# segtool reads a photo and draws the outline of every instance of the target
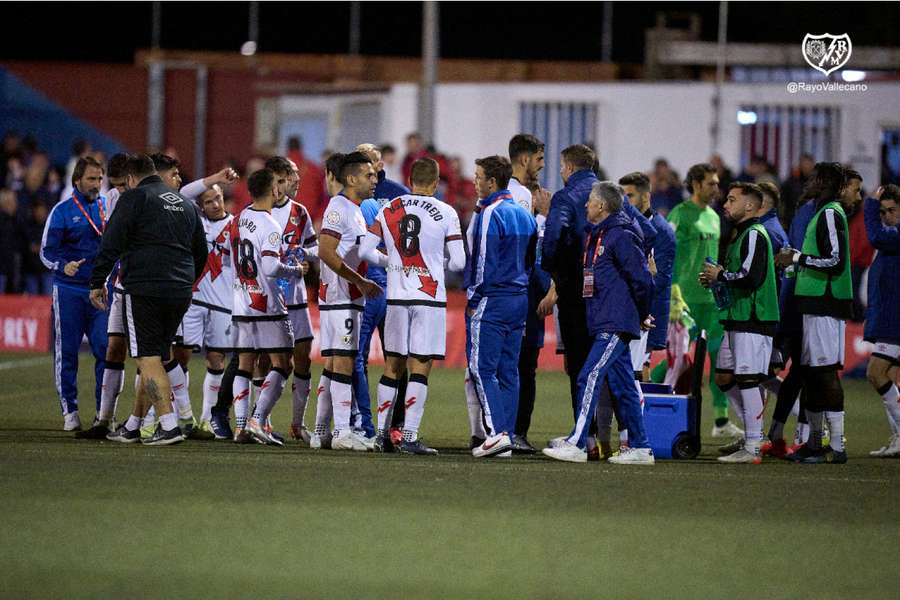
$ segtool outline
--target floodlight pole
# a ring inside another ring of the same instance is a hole
[[[359,55],[361,46],[361,4],[358,0],[350,3],[350,20],[349,43],[349,54],[354,55]]]
[[[255,1],[250,1],[249,6],[248,33],[248,40],[258,45],[259,29],[259,2]]]
[[[728,3],[726,0],[720,0],[719,7],[717,61],[715,90],[712,101],[712,123],[710,128],[711,138],[711,152],[716,155],[719,151],[721,140],[722,106],[722,93],[724,84],[726,67]]]
[[[419,92],[418,120],[418,131],[425,143],[429,144],[434,142],[434,110],[439,50],[439,3],[435,1],[425,1],[423,7],[422,44],[423,48],[422,59],[423,68],[422,79]]]
[[[601,48],[601,60],[606,63],[612,62],[612,52],[613,30],[612,24],[613,14],[613,1],[603,1],[602,29]]]

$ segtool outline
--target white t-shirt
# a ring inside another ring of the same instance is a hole
[[[512,195],[514,200],[530,214],[533,214],[532,203],[532,193],[514,177],[509,180],[507,188]]]
[[[331,198],[324,212],[320,235],[337,238],[339,242],[336,250],[338,255],[350,269],[358,271],[361,260],[359,254],[359,245],[366,232],[366,224],[359,206],[345,196],[339,194]],[[338,275],[322,261],[321,266],[319,297],[320,302],[326,305],[350,304],[365,305],[365,300],[360,290]]]
[[[280,257],[282,238],[281,228],[269,212],[247,207],[235,218],[237,225],[232,227],[232,237],[231,252],[233,267],[233,316],[245,320],[265,320],[277,316],[287,316],[287,309],[283,295],[276,283],[276,278],[265,277],[262,268],[262,260],[264,256]]]
[[[222,218],[214,221],[201,215],[201,219],[205,231],[208,250],[207,262],[201,277],[195,282],[193,299],[202,303],[231,311],[233,300],[233,274],[231,273],[230,240],[229,230],[234,217],[227,214]]]
[[[451,206],[432,197],[407,194],[394,199],[378,213],[373,229],[376,234],[381,234],[384,240],[388,258],[387,275],[387,301],[399,300],[409,304],[446,303],[446,291],[444,279],[444,266],[445,246],[447,242],[462,239],[458,215]]]
[[[272,215],[278,223],[282,231],[282,252],[299,247],[306,248],[317,244],[317,239],[309,213],[303,205],[289,198],[282,206],[273,206]],[[286,302],[289,307],[307,303],[307,291],[303,277],[289,280]]]

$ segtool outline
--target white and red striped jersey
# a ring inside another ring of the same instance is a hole
[[[417,304],[446,303],[446,293],[444,273],[445,246],[448,242],[462,239],[458,215],[451,206],[432,197],[407,194],[390,201],[378,214],[372,228],[374,233],[383,237],[388,257],[386,297],[388,301],[401,301],[405,304]]]
[[[282,230],[282,253],[299,247],[305,250],[317,247],[317,239],[308,210],[302,204],[288,198],[286,202],[280,206],[273,206],[272,215],[278,223]],[[290,279],[286,300],[288,308],[304,308],[307,302],[307,294],[305,282],[303,278]]]
[[[201,276],[195,281],[194,286],[193,300],[195,304],[230,311],[233,303],[233,276],[231,272],[230,242],[229,229],[234,216],[228,214],[217,220],[211,220],[202,215],[201,218],[206,236],[208,251],[207,261]]]
[[[280,257],[282,237],[280,226],[269,212],[249,206],[233,219],[231,226],[231,254],[233,269],[233,303],[232,314],[235,320],[265,320],[287,315],[287,309],[283,295],[276,282],[276,278],[265,277],[262,268],[263,257]]]
[[[358,205],[345,196],[339,194],[330,199],[324,213],[320,235],[333,237],[339,240],[337,253],[348,267],[358,272],[361,261],[359,253],[359,245],[366,232],[365,220]],[[362,306],[366,303],[363,295],[359,289],[335,273],[322,261],[321,266],[319,301],[325,305],[354,304]]]

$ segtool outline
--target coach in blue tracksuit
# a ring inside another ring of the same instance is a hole
[[[367,438],[375,436],[375,428],[372,419],[370,397],[367,375],[367,366],[371,342],[374,333],[377,328],[383,343],[383,330],[386,311],[386,295],[382,294],[376,298],[367,298],[360,325],[359,348],[354,364],[353,381],[354,394],[359,413],[359,419],[353,419],[354,423],[358,423],[365,431]],[[399,196],[410,193],[408,188],[386,177],[379,150],[373,144],[362,144],[356,148],[368,156],[377,167],[378,179],[373,198],[366,199],[359,205],[367,226],[372,226],[378,213],[384,205]],[[382,267],[368,265],[366,276],[384,289],[387,285],[386,270]],[[403,402],[399,402],[393,414],[393,422],[401,422],[404,415]],[[404,398],[407,379],[405,374],[398,388],[398,398]]]
[[[467,343],[468,369],[482,408],[484,422],[488,436],[482,444],[473,448],[472,453],[477,458],[511,453],[510,433],[514,431],[519,393],[518,362],[528,306],[528,289],[531,266],[535,260],[537,232],[534,218],[514,200],[507,187],[512,173],[510,161],[503,156],[491,156],[476,160],[475,184],[480,200],[472,231],[470,254],[465,274],[465,283],[468,298],[467,313],[470,317]]]
[[[105,197],[100,196],[100,187],[104,171],[101,164],[90,156],[77,161],[72,177],[73,195],[54,206],[48,217],[43,234],[40,255],[42,262],[53,274],[53,308],[55,335],[54,361],[56,386],[64,418],[64,431],[81,430],[78,408],[77,385],[78,353],[83,335],[87,335],[95,362],[95,387],[96,405],[98,412],[107,345],[107,313],[94,308],[89,299],[89,281],[108,216]]]
[[[551,458],[572,462],[587,462],[586,447],[589,427],[592,422],[604,377],[618,401],[623,423],[629,432],[629,448],[610,458],[610,462],[620,464],[653,464],[654,460],[644,426],[639,396],[635,386],[629,348],[629,341],[640,337],[642,328],[649,327],[650,306],[653,293],[653,282],[641,241],[623,207],[627,201],[622,188],[614,183],[606,181],[594,184],[587,205],[587,217],[592,224],[583,252],[583,294],[586,304],[587,327],[595,342],[578,377],[579,410],[573,431],[565,438],[558,438],[542,452]]]

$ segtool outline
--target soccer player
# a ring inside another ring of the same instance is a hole
[[[776,326],[779,319],[778,298],[771,244],[768,234],[756,216],[763,202],[763,192],[756,184],[740,182],[730,185],[724,208],[728,219],[732,221],[734,237],[727,247],[724,265],[706,264],[698,279],[705,288],[723,284],[730,297],[727,307],[721,307],[721,320],[725,334],[715,367],[717,384],[729,398],[736,414],[742,415],[745,426],[745,440],[743,447],[728,455],[719,457],[719,461],[727,463],[761,463],[760,448],[762,438],[763,398],[759,392],[759,384],[767,376]]]
[[[299,171],[293,161],[284,157],[276,156],[267,160],[266,167],[275,172],[279,196],[272,210],[272,215],[282,229],[282,255],[296,254],[301,248],[305,259],[300,262],[304,276],[309,269],[309,260],[317,257],[318,241],[309,213],[305,207],[295,200],[300,183]],[[292,438],[308,445],[311,439],[304,422],[311,384],[310,355],[313,336],[312,325],[308,305],[306,286],[304,278],[288,279],[285,291],[288,312],[294,334],[293,362],[294,366],[294,379],[292,387],[292,419],[290,433]]]
[[[809,442],[787,457],[797,462],[814,463],[846,463],[847,457],[843,441],[844,419],[844,398],[838,372],[843,367],[845,322],[851,316],[853,294],[850,270],[848,225],[842,203],[853,204],[853,196],[859,197],[859,179],[848,179],[846,170],[838,163],[818,163],[805,195],[815,199],[815,213],[806,230],[801,250],[785,249],[776,258],[778,266],[797,268],[795,295],[798,309],[802,316],[801,368],[807,396],[806,412],[810,430]],[[823,445],[824,423],[827,419],[831,434],[830,446]]]
[[[900,457],[900,395],[896,384],[897,368],[900,363],[900,261],[900,233],[898,229],[900,214],[900,187],[892,184],[879,189],[872,198],[867,199],[864,206],[864,216],[868,240],[878,252],[870,268],[868,278],[868,303],[865,323],[864,338],[875,345],[867,367],[868,380],[882,397],[891,433],[888,444],[869,453],[876,457]]]
[[[235,441],[240,443],[248,441],[250,435],[262,444],[283,445],[265,429],[265,424],[283,390],[291,369],[292,350],[294,346],[293,331],[283,293],[275,281],[279,278],[298,278],[302,276],[302,266],[281,263],[282,228],[270,213],[278,194],[275,173],[265,168],[250,174],[247,184],[253,203],[239,214],[231,232],[231,255],[233,263],[233,310],[232,319],[237,328],[235,346],[239,356],[239,363],[233,386],[236,420]],[[252,417],[248,420],[250,378],[258,353],[267,353],[272,368],[266,377]]]
[[[639,337],[641,330],[651,328],[650,309],[653,291],[653,284],[642,242],[633,227],[633,219],[623,211],[624,190],[614,182],[604,181],[593,184],[586,207],[588,220],[591,224],[582,257],[584,274],[582,295],[585,299],[587,327],[594,340],[587,360],[578,377],[579,412],[572,432],[565,438],[557,438],[552,445],[542,451],[546,456],[566,462],[587,462],[587,443],[590,424],[593,420],[603,381],[607,379],[612,394],[617,398],[622,419],[629,433],[629,446],[610,459],[611,463],[647,465],[655,463],[644,428],[640,399],[635,384],[628,342]]]
[[[373,196],[377,180],[377,174],[369,158],[360,152],[352,152],[341,159],[337,179],[343,189],[331,198],[324,214],[319,245],[319,257],[322,264],[319,290],[320,312],[321,353],[327,360],[320,380],[315,429],[309,445],[314,448],[330,447],[336,450],[365,451],[369,449],[364,439],[351,429],[352,377],[354,363],[359,347],[359,333],[360,317],[366,298],[382,294],[382,287],[359,274],[359,244],[366,233],[365,221],[358,206],[362,201]],[[329,435],[328,427],[333,414],[335,435]]]
[[[45,266],[54,274],[53,296],[55,380],[66,431],[80,430],[77,381],[78,355],[82,338],[87,335],[94,358],[96,409],[100,413],[101,391],[107,347],[107,313],[90,305],[88,285],[92,269],[99,252],[109,213],[105,198],[99,194],[103,175],[103,166],[90,156],[78,160],[72,176],[73,191],[71,197],[56,204],[49,213],[42,236],[40,257]]]
[[[721,225],[719,215],[710,207],[710,203],[719,195],[719,183],[716,169],[707,163],[692,165],[687,174],[685,184],[692,197],[674,207],[667,217],[670,224],[675,231],[676,249],[673,271],[673,283],[678,285],[699,330],[707,330],[708,350],[711,364],[715,366],[723,332],[719,319],[719,313],[711,292],[699,284],[697,274],[703,270],[707,257],[714,259],[718,257]],[[715,382],[714,373],[710,374],[709,385],[713,400],[715,422],[711,434],[714,438],[735,438],[743,435],[743,431],[728,420],[728,400]],[[702,364],[694,368],[703,368]]]
[[[528,304],[527,289],[530,269],[534,262],[537,233],[534,218],[514,201],[507,188],[512,172],[509,160],[499,155],[476,159],[475,184],[478,192],[480,211],[476,214],[472,234],[473,244],[466,270],[465,283],[468,297],[467,312],[470,318],[469,335],[467,342],[468,370],[482,406],[483,415],[488,435],[484,442],[471,451],[478,458],[512,453],[509,433],[514,432],[519,390],[517,366]]]
[[[355,399],[352,414],[353,427],[366,441],[375,450],[375,429],[372,418],[367,366],[371,343],[375,331],[378,330],[384,347],[384,330],[386,314],[386,304],[383,296],[367,299],[362,315],[359,336],[359,350],[354,363],[353,383]],[[378,213],[382,207],[395,198],[409,193],[409,189],[399,183],[386,178],[381,153],[376,146],[370,143],[363,143],[355,149],[367,156],[375,167],[378,179],[373,197],[365,199],[359,206],[368,228],[372,226]],[[381,266],[369,263],[364,275],[383,288],[387,285],[387,274]],[[404,371],[399,377],[398,396],[402,399],[405,395],[408,382],[408,374]],[[403,421],[405,407],[399,406],[392,412],[395,424]]]
[[[229,231],[234,217],[225,211],[223,193],[219,183],[214,183],[210,188],[200,193],[196,200],[201,212],[208,250],[206,265],[200,277],[194,284],[192,302],[182,322],[182,339],[176,346],[176,353],[184,370],[192,352],[205,348],[207,372],[203,384],[203,400],[198,434],[208,439],[214,435],[211,423],[211,409],[215,405],[222,382],[225,364],[225,355],[234,349],[234,328],[232,323],[233,289],[233,276],[231,264]],[[183,190],[182,194],[192,199],[192,195]]]
[[[444,265],[445,247],[449,255],[448,270],[459,271],[465,267],[465,254],[458,216],[452,207],[434,198],[439,179],[439,164],[431,158],[421,158],[412,163],[410,178],[413,191],[389,202],[378,214],[360,250],[363,260],[387,268],[387,307],[384,332],[386,367],[378,386],[377,440],[375,448],[388,453],[394,450],[388,429],[395,400],[402,400],[406,409],[399,451],[404,454],[433,455],[438,452],[421,442],[417,435],[428,392],[427,383],[433,360],[443,360],[446,346],[446,291],[444,281]],[[408,366],[410,374],[405,398],[398,398],[398,379]],[[377,250],[375,246],[384,242],[386,255]]]
[[[124,292],[121,287],[121,273],[117,268],[112,282],[113,296],[107,321],[107,347],[103,375],[99,410],[90,429],[76,432],[76,437],[82,439],[105,439],[110,432],[115,430],[115,418],[118,398],[124,387],[124,363],[126,356],[124,321],[122,311],[122,299]],[[109,190],[106,197],[109,214],[112,214],[120,194],[127,191],[127,162],[130,155],[119,153],[112,156],[108,162],[106,175],[109,183]]]
[[[532,194],[528,186],[537,181],[539,173],[544,168],[544,143],[534,136],[529,134],[516,134],[509,142],[509,157],[512,167],[512,177],[509,183],[509,190],[515,201],[530,214],[534,213]]]

